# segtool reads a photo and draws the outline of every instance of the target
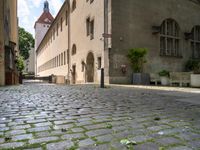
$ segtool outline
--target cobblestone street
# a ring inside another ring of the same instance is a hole
[[[34,85],[30,83],[20,86],[0,87],[0,149],[10,149],[59,150],[67,149],[72,150],[78,149],[83,150],[124,150],[128,149],[139,150],[200,150],[200,104],[187,102],[188,100],[199,99],[199,93],[175,92],[171,91],[144,89],[140,88],[120,87],[114,86],[102,89],[94,85],[64,86],[39,83]]]

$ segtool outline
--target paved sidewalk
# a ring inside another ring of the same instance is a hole
[[[0,149],[11,149],[58,150],[62,150],[66,149],[73,150],[77,149],[82,150],[124,150],[128,149],[139,150],[200,150],[200,108],[199,101],[200,93],[182,90],[173,90],[140,87],[129,87],[111,86],[105,89],[101,89],[94,85],[65,86],[49,84],[34,84],[28,83],[20,86],[0,87]],[[197,91],[200,89],[195,89],[191,91]]]

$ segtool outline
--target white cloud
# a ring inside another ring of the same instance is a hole
[[[39,8],[41,4],[43,1],[44,0],[29,0],[31,4],[32,2],[33,4],[36,8]]]

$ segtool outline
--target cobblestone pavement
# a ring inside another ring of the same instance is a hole
[[[101,89],[94,85],[64,86],[44,84],[28,84],[19,86],[3,87],[0,88],[0,149],[27,149],[40,150],[44,149],[51,150],[62,150],[66,149],[73,150],[77,149],[82,150],[124,150],[128,149],[139,150],[200,150],[200,105],[179,100],[184,99],[185,97],[193,99],[199,97],[199,94],[179,92],[156,91],[156,90],[134,88],[116,87],[110,87]]]

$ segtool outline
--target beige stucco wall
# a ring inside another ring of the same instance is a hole
[[[66,5],[59,14],[59,16],[55,18],[54,22],[53,23],[47,33],[45,37],[40,45],[38,49],[37,56],[37,67],[38,68],[47,62],[60,54],[65,52],[67,54],[67,47],[68,36],[67,27],[65,23],[65,14],[67,7],[66,9]],[[60,75],[67,76],[68,71],[67,64],[66,62],[66,65],[64,65],[50,69],[43,71],[39,71],[37,68],[38,73],[37,71],[37,75],[42,76],[48,76],[52,74],[56,75]],[[55,41],[52,36],[52,43],[51,40],[51,32],[52,34],[54,27],[56,32],[57,24],[58,22],[59,24],[59,26],[58,37],[55,31]],[[60,22],[61,16],[63,19],[63,29],[61,33],[60,29]]]
[[[71,57],[71,62],[70,66],[72,67],[72,65],[76,64],[76,79],[77,83],[82,83],[86,82],[85,79],[85,74],[86,76],[85,70],[83,73],[82,71],[82,67],[81,63],[83,60],[86,64],[86,59],[89,52],[92,52],[94,55],[94,80],[95,82],[99,82],[100,75],[100,70],[97,69],[97,57],[101,57],[102,59],[102,67],[104,67],[104,44],[103,40],[102,35],[104,32],[104,5],[103,0],[95,0],[90,5],[90,1],[86,2],[87,1],[77,1],[77,5],[76,8],[71,14],[70,23],[71,21],[71,43],[70,48],[74,44],[76,44],[77,50],[77,54]],[[94,20],[94,39],[90,41],[90,37],[86,35],[86,19],[89,17]],[[72,0],[70,0],[71,4],[72,6]]]

